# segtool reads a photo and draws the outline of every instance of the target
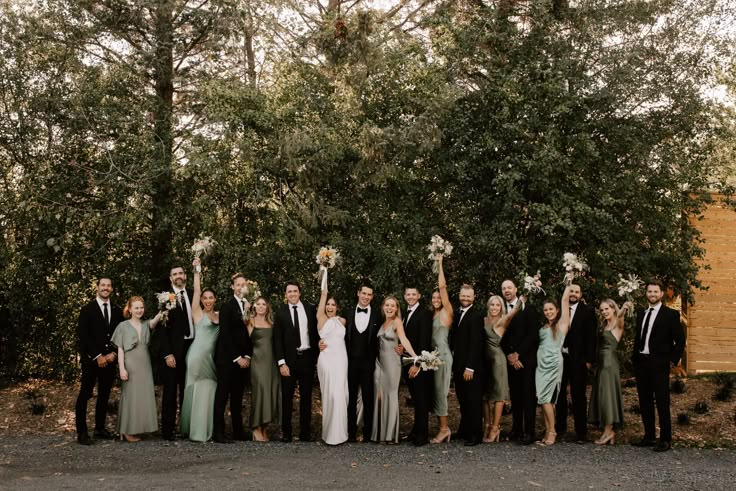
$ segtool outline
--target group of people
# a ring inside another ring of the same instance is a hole
[[[596,444],[612,444],[624,420],[617,349],[624,333],[624,316],[634,308],[630,301],[620,307],[612,298],[600,302],[600,323],[593,308],[581,302],[582,292],[579,283],[567,284],[559,303],[553,299],[543,301],[543,322],[510,278],[501,283],[501,295],[490,296],[483,312],[474,306],[476,293],[470,284],[460,287],[458,310],[450,303],[441,256],[437,257],[438,289],[432,293],[429,307],[420,304],[421,292],[411,285],[404,289],[405,309],[394,295],[385,296],[378,310],[373,304],[374,292],[369,282],[359,285],[356,305],[342,310],[328,291],[327,270],[323,272],[320,302],[316,307],[302,300],[300,284],[289,281],[285,286],[285,303],[274,311],[266,297],[260,296],[251,305],[243,295],[246,278],[240,273],[231,276],[232,295],[217,312],[215,291],[201,288],[198,258],[194,260],[194,290],[186,289],[186,273],[181,266],[170,268],[170,279],[176,306],[144,321],[144,301],[132,296],[122,310],[109,302],[113,287],[111,278],[98,278],[96,298],[82,308],[78,323],[82,373],[81,388],[76,407],[78,443],[91,444],[86,421],[87,402],[98,384],[94,438],[114,438],[105,428],[106,404],[117,372],[122,382],[116,429],[122,439],[137,441],[138,435],[158,430],[151,363],[161,362],[163,386],[161,432],[164,439],[176,439],[175,422],[179,408],[180,434],[196,441],[269,440],[269,425],[280,424],[283,443],[293,439],[292,417],[294,393],[299,386],[299,441],[311,441],[312,389],[316,367],[321,393],[323,442],[332,445],[361,440],[392,444],[399,443],[399,384],[404,376],[414,405],[414,423],[407,440],[416,445],[449,442],[453,436],[469,446],[500,441],[502,408],[510,401],[513,417],[508,439],[551,446],[567,429],[567,390],[570,386],[576,441],[586,442],[589,423],[603,430]],[[663,286],[654,280],[646,285],[647,309],[637,314],[633,358],[645,435],[637,444],[662,451],[671,448],[668,370],[679,363],[685,343],[678,313],[662,304]],[[453,379],[460,410],[460,425],[454,434],[448,426],[448,397]],[[247,376],[252,386],[249,436],[244,428],[242,409]],[[418,354],[435,351],[442,362],[437,370],[423,370]],[[161,360],[151,360],[148,347],[153,329],[160,329]],[[540,439],[535,438],[537,407],[541,406],[546,430]],[[591,369],[596,368],[590,402],[586,396],[586,380]],[[225,411],[229,400],[233,436],[225,435]],[[429,415],[438,417],[438,433],[429,438]],[[655,400],[660,424],[659,443],[655,438]]]

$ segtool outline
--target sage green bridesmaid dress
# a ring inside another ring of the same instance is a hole
[[[440,366],[433,374],[434,380],[434,398],[431,413],[437,416],[448,416],[448,396],[450,385],[453,359],[448,340],[450,328],[441,324],[439,314],[434,319],[433,323],[432,338],[432,343],[439,352],[439,358],[446,363]]]
[[[251,382],[252,388],[250,422],[252,428],[263,426],[270,423],[278,425],[280,418],[280,375],[277,362],[274,355],[273,346],[273,329],[268,327],[254,327],[251,336],[253,347],[253,354],[251,364]]]
[[[379,352],[374,372],[374,382],[375,392],[374,411],[371,440],[375,442],[382,442],[399,443],[399,387],[402,363],[400,357],[396,354],[395,349],[400,343],[393,323],[385,329],[381,328],[377,334],[379,345]],[[364,401],[365,405],[371,401]]]
[[[619,342],[610,330],[605,330],[601,336],[597,368],[590,400],[588,421],[602,429],[606,425],[611,424],[617,430],[622,428],[624,421],[622,394],[620,379],[620,369],[617,351]]]
[[[555,338],[551,328],[543,327],[539,330],[539,336],[540,340],[537,355],[537,366],[535,374],[535,379],[537,400],[537,404],[556,403],[560,390],[562,377],[563,359],[561,351],[565,336],[559,332]]]
[[[485,354],[489,369],[484,392],[483,399],[491,402],[506,401],[510,400],[510,395],[508,381],[507,360],[505,355],[500,346],[501,341],[501,337],[495,332],[494,327],[496,323],[484,326],[486,335],[485,340]]]
[[[219,332],[219,325],[212,322],[208,316],[204,315],[202,319],[195,325],[195,338],[187,353],[186,359],[187,367],[184,395],[181,412],[181,433],[188,436],[191,441],[207,442],[213,435],[214,399],[217,384],[216,370],[214,360],[214,352]]]
[[[148,347],[151,335],[150,324],[148,320],[142,321],[140,337],[131,323],[126,320],[117,326],[111,339],[114,345],[123,349],[124,353],[124,366],[128,374],[128,381],[121,381],[121,391],[116,428],[119,433],[130,435],[155,432],[158,428],[158,420],[151,363]]]

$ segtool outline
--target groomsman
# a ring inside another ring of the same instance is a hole
[[[511,439],[518,439],[525,444],[532,444],[535,440],[536,406],[535,374],[540,322],[533,307],[527,303],[523,311],[519,312],[510,323],[501,342],[501,347],[506,355],[509,366],[508,374],[512,411],[512,426]],[[502,284],[501,289],[502,295],[506,303],[507,312],[511,311],[519,300],[517,296],[517,287],[512,279],[506,279]]]
[[[315,307],[301,300],[300,284],[293,282],[287,282],[285,292],[287,303],[278,310],[274,318],[273,333],[274,352],[277,359],[282,380],[282,442],[292,442],[292,426],[291,417],[293,409],[293,398],[297,383],[299,383],[300,407],[300,441],[311,441],[311,409],[313,378],[318,354],[319,337]]]
[[[82,308],[78,319],[77,332],[81,366],[81,388],[75,405],[77,438],[78,444],[89,445],[93,442],[88,435],[87,418],[87,401],[93,397],[94,386],[98,385],[98,394],[95,411],[95,425],[94,436],[98,439],[111,439],[115,437],[105,427],[109,397],[116,373],[116,348],[112,345],[110,340],[116,326],[124,320],[122,310],[111,303],[110,296],[113,290],[112,280],[105,276],[98,278],[96,289],[96,297]]]
[[[361,284],[357,293],[358,303],[356,307],[347,311],[345,340],[348,359],[348,388],[349,392],[348,407],[348,441],[353,442],[357,441],[357,404],[358,394],[362,393],[363,407],[363,439],[367,442],[371,435],[373,416],[374,384],[373,378],[378,347],[377,333],[381,326],[382,320],[380,310],[372,307],[371,302],[374,296],[373,287],[366,282]]]
[[[637,384],[637,389],[642,419],[645,433],[643,439],[636,443],[637,446],[654,446],[655,451],[666,451],[670,449],[672,437],[670,406],[669,378],[670,368],[678,365],[685,346],[685,339],[678,312],[663,305],[662,300],[664,294],[662,284],[657,281],[649,281],[646,286],[646,295],[648,302],[648,308],[637,315],[635,340],[632,358]],[[659,417],[660,433],[659,444],[655,440],[655,417],[654,410],[655,400]]]
[[[482,381],[484,369],[483,353],[484,347],[484,323],[482,314],[473,308],[475,294],[472,286],[466,284],[460,289],[459,299],[461,307],[454,318],[452,330],[451,345],[453,352],[453,374],[457,396],[460,407],[460,425],[456,436],[465,440],[465,446],[474,446],[480,443],[482,438],[482,396],[483,390]]]
[[[571,324],[562,346],[563,360],[563,375],[561,385],[561,392],[556,405],[556,432],[561,436],[565,434],[567,430],[568,405],[566,396],[568,382],[573,407],[574,425],[577,443],[582,443],[586,440],[587,428],[587,408],[586,389],[587,375],[596,358],[596,346],[597,326],[595,310],[590,306],[580,302],[582,294],[580,285],[572,283],[570,287],[569,295]]]
[[[408,439],[416,446],[422,446],[429,443],[428,431],[429,421],[429,408],[432,398],[432,392],[433,372],[423,371],[416,365],[409,368],[408,383],[414,404],[414,424]],[[406,287],[404,297],[408,307],[403,315],[405,335],[418,355],[423,351],[432,351],[432,313],[418,303],[421,297],[416,287]]]
[[[229,398],[233,433],[234,439],[243,441],[247,439],[243,424],[242,412],[243,396],[246,383],[247,369],[250,365],[253,349],[244,319],[245,314],[251,305],[243,298],[243,289],[246,283],[246,279],[242,273],[235,273],[231,278],[231,287],[233,294],[220,310],[220,330],[216,348],[215,359],[217,378],[214,407],[213,440],[218,443],[233,443],[224,433],[225,425],[224,413]]]
[[[179,408],[183,402],[186,372],[186,354],[194,339],[194,329],[191,314],[192,291],[186,287],[186,274],[182,266],[172,266],[170,270],[170,282],[172,291],[176,296],[176,308],[169,311],[167,323],[162,329],[161,338],[161,345],[164,361],[164,366],[162,372],[163,385],[162,406],[162,435],[165,440],[172,441],[176,440],[175,431],[177,408],[177,394]]]

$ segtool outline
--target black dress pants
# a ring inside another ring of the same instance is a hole
[[[93,397],[94,387],[98,385],[98,393],[95,411],[95,430],[100,431],[105,430],[105,424],[108,407],[108,403],[112,386],[115,378],[117,363],[109,364],[105,367],[98,367],[96,360],[93,364],[82,364],[81,386],[75,407],[76,430],[78,435],[88,434],[87,417],[87,402]]]

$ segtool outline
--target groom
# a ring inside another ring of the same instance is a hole
[[[382,322],[381,312],[370,305],[374,295],[373,287],[367,282],[362,282],[357,293],[358,304],[354,309],[350,309],[346,314],[346,327],[345,340],[348,359],[348,442],[357,442],[357,400],[359,392],[362,393],[363,407],[363,441],[369,441],[372,429],[374,389],[374,373],[376,357],[378,347],[377,334]]]
[[[412,366],[409,370],[408,384],[414,403],[414,424],[408,439],[416,446],[422,446],[428,443],[429,406],[431,402],[432,390],[433,372],[423,371],[418,366]],[[432,352],[432,316],[430,311],[419,304],[421,296],[415,286],[405,287],[404,298],[407,303],[407,309],[403,316],[405,333],[415,352],[419,355],[423,351]]]
[[[161,343],[164,357],[164,367],[162,371],[163,384],[161,428],[163,439],[170,441],[175,440],[175,428],[177,408],[177,394],[180,408],[184,397],[186,369],[186,354],[194,339],[194,329],[191,312],[192,291],[186,288],[186,274],[183,267],[176,265],[170,268],[170,279],[171,290],[176,296],[176,307],[169,312],[166,324],[162,329]]]
[[[311,441],[311,413],[312,389],[318,350],[319,338],[315,306],[301,301],[300,285],[294,281],[286,283],[285,294],[287,301],[275,314],[273,328],[273,337],[274,353],[277,358],[282,382],[282,442],[292,442],[292,421],[293,399],[297,383],[299,383],[300,407],[300,441]]]

